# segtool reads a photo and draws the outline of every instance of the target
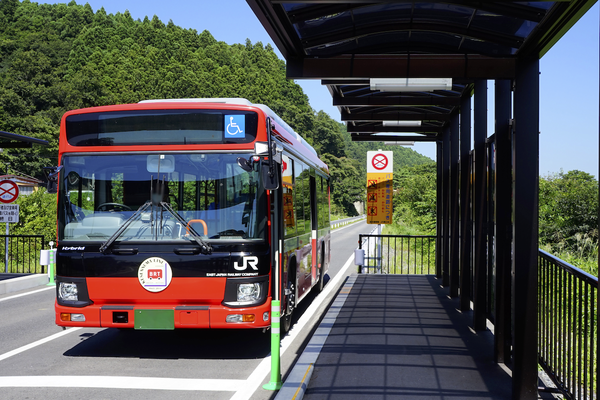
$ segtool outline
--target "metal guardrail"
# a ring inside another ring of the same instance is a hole
[[[365,234],[359,234],[359,249],[365,249],[364,265],[359,266],[358,273],[364,273],[403,274],[435,274],[435,262],[436,236],[387,235]]]
[[[539,363],[567,399],[598,399],[598,350],[597,346],[598,324],[597,306],[598,286],[598,278],[583,271],[540,249],[538,257],[538,351]]]
[[[0,267],[0,271],[7,273],[45,273],[45,267],[40,264],[40,251],[44,248],[45,240],[43,235],[0,235],[0,263],[4,264],[4,268]],[[8,253],[6,250],[8,244]]]
[[[347,218],[333,221],[330,222],[330,225],[331,229],[335,229],[349,224],[355,222],[362,220],[363,220],[367,217],[363,215],[360,216]]]

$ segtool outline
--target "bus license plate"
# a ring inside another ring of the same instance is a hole
[[[174,330],[174,310],[163,310],[141,309],[136,309],[134,315],[135,315],[134,322],[134,328],[141,330]]]

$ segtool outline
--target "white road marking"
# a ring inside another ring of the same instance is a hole
[[[354,255],[352,254],[337,275],[329,281],[323,290],[306,310],[289,332],[281,341],[281,345],[280,356],[282,357],[286,350],[308,322],[313,320],[312,317],[328,295],[342,278],[353,263],[354,259]],[[271,367],[271,357],[267,356],[261,362],[248,378],[243,386],[232,396],[230,400],[249,400],[259,387],[266,376],[270,373]]]
[[[167,390],[190,391],[237,391],[245,382],[244,380],[226,379],[185,379],[179,378],[145,377],[107,376],[6,376],[0,378],[0,387],[28,387],[32,388],[47,387],[76,388],[95,388],[128,389]]]
[[[0,301],[1,302],[12,299],[17,298],[28,295],[37,293],[48,290],[53,289],[55,289],[54,285],[50,287],[47,287],[33,291],[25,293],[17,294],[19,295],[14,295],[9,297],[1,298]]]
[[[8,358],[21,353],[38,346],[68,334],[83,328],[77,327],[75,328],[70,328],[52,335],[16,349],[0,355],[0,362]]]
[[[0,387],[68,387],[91,388],[135,389],[172,390],[199,391],[236,391],[231,400],[243,400],[250,399],[265,378],[270,372],[271,357],[267,356],[263,360],[246,380],[222,379],[193,379],[138,377],[100,376],[10,376],[0,377]],[[312,318],[327,296],[336,286],[353,263],[353,255],[351,255],[337,275],[331,279],[321,293],[313,302],[288,333],[281,341],[281,357],[305,326]],[[77,327],[65,330],[16,349],[0,355],[0,361],[21,353],[83,328]],[[50,287],[1,299],[2,301],[48,290],[54,287]]]

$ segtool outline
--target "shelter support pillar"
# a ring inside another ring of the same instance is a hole
[[[436,178],[436,278],[441,280],[442,276],[443,255],[442,254],[443,245],[444,207],[443,197],[444,167],[444,149],[442,141],[436,141],[436,148],[437,151],[436,158],[437,173]]]
[[[449,286],[450,268],[450,210],[450,175],[451,157],[450,134],[450,130],[448,127],[443,134],[443,192],[442,196],[443,210],[443,221],[442,266],[442,284],[445,288]]]
[[[511,127],[512,107],[511,92],[512,80],[496,80],[495,85],[495,122],[496,160],[495,171],[496,181],[494,205],[495,209],[495,275],[494,297],[495,301],[494,310],[495,317],[494,328],[494,347],[495,361],[499,363],[507,363],[511,357],[511,275],[512,209],[512,134]]]
[[[474,248],[473,271],[474,277],[473,300],[473,328],[477,331],[486,330],[487,294],[487,265],[486,261],[487,243],[486,221],[487,217],[487,209],[486,182],[487,178],[486,159],[487,117],[487,80],[476,80],[474,90],[474,155],[475,159],[473,200],[474,212]]]
[[[450,160],[450,231],[450,272],[449,276],[450,280],[450,298],[458,297],[459,283],[459,201],[459,138],[460,134],[459,129],[459,115],[455,113],[450,123],[450,141],[451,143]]]
[[[537,399],[538,364],[537,355],[537,267],[538,245],[538,185],[539,155],[539,58],[518,59],[515,81],[514,108],[514,189],[513,199],[514,203],[514,215],[513,236],[514,240],[513,279],[514,296],[513,375],[513,399]]]
[[[470,168],[471,134],[471,96],[464,96],[461,100],[460,123],[460,221],[460,277],[459,281],[460,291],[460,310],[465,311],[470,310],[471,285],[471,226],[472,222],[470,212],[470,178],[469,174]]]

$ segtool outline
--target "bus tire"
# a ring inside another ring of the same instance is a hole
[[[296,278],[295,280],[296,273],[295,275],[295,262],[291,262],[289,266],[288,275],[288,281],[286,287],[289,290],[290,294],[286,295],[285,302],[285,308],[281,310],[280,326],[282,335],[288,332],[291,327],[292,323],[293,312],[295,308]]]

